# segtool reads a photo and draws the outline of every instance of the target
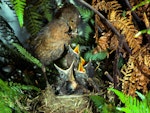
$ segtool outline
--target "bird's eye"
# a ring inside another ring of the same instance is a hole
[[[75,21],[71,20],[72,23]]]

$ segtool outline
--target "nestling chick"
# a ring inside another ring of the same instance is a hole
[[[79,51],[79,45],[77,45],[73,50],[69,44],[68,48],[68,52],[66,56],[65,55],[66,63],[66,67],[69,67],[74,59],[75,62],[74,63],[74,68],[77,68],[80,60]]]
[[[63,69],[62,69],[55,64],[54,65],[57,70],[58,70],[59,74],[57,81],[56,88],[56,92],[60,95],[66,94],[70,94],[75,91],[76,87],[77,89],[77,84],[74,77],[73,73],[73,69],[74,61],[73,61],[69,68],[65,70]]]
[[[81,85],[85,87],[85,88],[90,90],[91,91],[99,92],[99,88],[95,82],[93,76],[94,73],[93,70],[94,72],[91,62],[89,62],[84,66],[83,67],[84,63],[80,62],[79,65],[78,69],[76,70],[75,71],[75,78],[77,82],[77,84],[78,82],[80,86]]]
[[[74,60],[71,65],[68,69],[64,70],[59,67],[58,66],[54,64],[54,65],[58,71],[59,73],[58,80],[57,78],[57,83],[55,87],[56,88],[55,91],[56,89],[56,94],[60,95],[73,94],[80,94],[89,93],[89,90],[87,89],[83,86],[78,84],[74,76],[73,70],[74,68]]]

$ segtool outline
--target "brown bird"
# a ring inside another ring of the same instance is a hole
[[[79,22],[80,17],[79,13],[76,8],[72,5],[70,5],[63,8],[61,10],[61,14],[58,13],[59,15],[50,22],[47,26],[43,28],[36,38],[32,41],[33,43],[32,42],[33,49],[35,54],[44,65],[48,65],[51,62],[59,58],[62,54],[64,50],[64,46],[68,44],[71,39],[71,35],[76,32],[77,32],[77,26]]]
[[[56,60],[61,57],[61,56],[64,51],[65,45],[66,47],[69,43],[71,39],[77,32],[77,27],[79,23],[80,19],[80,15],[77,9],[72,5],[68,5],[64,7],[57,12],[54,18],[47,26],[43,28],[35,39],[31,41],[31,47],[36,57],[40,60],[43,65],[43,69],[42,69],[45,74],[45,65],[49,65],[51,62]]]

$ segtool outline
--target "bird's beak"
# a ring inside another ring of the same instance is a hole
[[[62,74],[60,72],[66,73],[64,74],[68,77],[66,78],[70,80],[75,80],[73,73],[73,70],[74,60],[71,65],[68,69],[65,70],[59,67],[55,64],[54,65],[56,69],[57,69],[60,75]]]
[[[66,33],[71,36],[73,37],[78,36],[78,30],[77,29],[73,30],[72,30],[70,27],[68,32],[66,32]]]

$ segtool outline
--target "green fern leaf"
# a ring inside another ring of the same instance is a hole
[[[110,103],[108,105],[106,102],[104,98],[97,95],[92,95],[88,97],[94,102],[94,104],[100,113],[123,113],[121,112],[116,110],[114,105]]]
[[[117,109],[126,113],[149,113],[150,111],[150,107],[149,107],[147,102],[146,99],[145,99],[141,101],[140,102],[137,98],[130,96],[126,96],[128,95],[123,94],[123,92],[117,90],[112,88],[108,89],[112,91],[118,96],[120,97],[118,98],[122,101],[121,102],[125,104],[125,107],[117,107]]]
[[[85,31],[84,29],[85,33],[84,31],[85,40],[88,41],[91,33],[92,33],[92,30],[90,26],[89,25],[88,23],[85,27]]]
[[[42,12],[43,10],[44,14],[43,16],[49,21],[53,20],[52,19],[52,13],[50,9],[50,2],[52,1],[48,0],[42,0],[39,6],[41,9]]]
[[[105,102],[104,98],[101,97],[96,95],[91,95],[90,98],[94,103],[95,105],[99,110],[100,112],[100,108],[101,110]]]
[[[77,7],[77,8],[79,11],[84,22],[88,22],[92,17],[94,14],[94,12],[86,8],[81,7]]]
[[[87,44],[85,40],[81,37],[77,36],[76,38],[72,38],[71,43],[82,44],[86,45]]]
[[[84,7],[78,6],[77,7],[78,11],[79,11],[82,18],[82,24],[80,24],[78,29],[79,33],[80,36],[84,37],[86,41],[88,41],[90,36],[90,35],[93,31],[90,25],[89,26],[89,22],[92,26],[93,25],[95,24],[92,22],[95,22],[91,20],[94,20],[92,18],[94,14],[92,10],[91,12],[91,10]]]
[[[107,56],[107,52],[102,51],[104,52],[98,52],[100,53],[93,54],[92,51],[90,51],[86,53],[85,56],[85,60],[89,61],[92,60],[94,61],[99,60],[97,61],[104,60]]]
[[[26,5],[26,0],[11,0],[14,6],[14,9],[18,18],[19,23],[21,27],[22,27],[24,23],[24,18],[23,20],[24,16],[23,18],[24,14],[24,10]]]
[[[141,35],[147,33],[145,34],[149,34],[150,36],[150,29],[146,29],[142,30],[137,33],[136,33],[134,37],[137,38]]]
[[[89,41],[90,37],[90,34],[94,31],[90,28],[92,27],[87,23],[81,23],[78,27],[78,35],[82,37],[82,39],[83,37],[85,41]]]
[[[33,86],[29,86],[23,85],[16,83],[11,82],[7,83],[9,82],[4,82],[4,81],[0,79],[0,101],[1,99],[0,106],[0,113],[10,113],[14,112],[19,113],[23,113],[26,111],[22,109],[24,108],[20,108],[20,106],[24,106],[21,104],[23,104],[23,100],[28,96],[23,93],[23,90],[26,91],[24,90],[29,91],[34,90],[38,92],[40,91],[39,89]],[[17,101],[18,103],[15,102]],[[20,101],[21,99],[21,103]]]
[[[142,100],[146,99],[145,98],[145,96],[139,92],[137,90],[136,93],[140,98]]]
[[[148,104],[149,107],[150,105],[150,90],[145,96],[145,100],[143,100],[147,102],[144,102]]]
[[[108,89],[112,91],[118,96],[119,96],[119,98],[122,102],[123,103],[127,102],[126,101],[127,96],[125,95],[121,92],[115,89],[111,88]]]
[[[36,36],[39,31],[41,30],[42,24],[43,24],[41,20],[42,20],[42,16],[35,11],[37,10],[33,8],[35,7],[30,7],[32,8],[28,8],[25,13],[25,20],[26,26],[28,30],[31,34],[32,36]]]
[[[15,46],[19,52],[23,55],[24,58],[30,62],[35,64],[39,67],[41,68],[42,66],[41,62],[30,54],[30,53],[26,51],[23,47],[16,43],[13,43],[13,46]]]

